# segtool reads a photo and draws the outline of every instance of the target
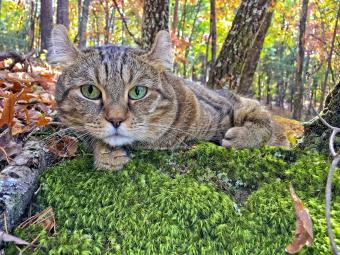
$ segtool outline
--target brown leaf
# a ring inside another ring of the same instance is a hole
[[[29,245],[29,243],[15,236],[8,234],[3,231],[0,231],[0,245],[3,242],[13,242],[17,245]]]
[[[53,138],[53,139],[48,149],[50,152],[60,157],[70,157],[74,156],[77,150],[77,144],[78,142],[76,138],[66,135],[65,135],[60,138]]]
[[[15,112],[14,110],[14,106],[16,102],[17,98],[17,94],[12,94],[11,92],[11,94],[7,96],[4,100],[4,106],[2,114],[0,120],[0,128],[4,125],[6,124],[10,126],[10,128],[13,124],[13,120]]]
[[[294,205],[296,217],[296,223],[295,238],[293,242],[287,246],[286,251],[286,252],[290,254],[294,254],[300,251],[305,245],[310,246],[312,245],[313,241],[313,236],[312,221],[309,214],[308,209],[305,208],[302,202],[295,192],[295,191],[292,185],[291,184],[289,188]]]
[[[0,161],[5,159],[8,161],[9,161],[11,156],[19,154],[22,150],[22,144],[17,143],[13,138],[9,127],[5,127],[5,128],[0,134]]]

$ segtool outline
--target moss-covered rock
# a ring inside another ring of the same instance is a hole
[[[92,170],[92,157],[80,156],[73,160],[64,162],[47,170],[41,179],[42,191],[36,202],[41,209],[51,205],[56,213],[57,231],[56,236],[48,236],[42,230],[38,249],[26,250],[27,254],[234,254],[285,254],[284,249],[288,243],[292,241],[295,227],[295,215],[287,184],[291,182],[309,210],[314,223],[315,242],[313,247],[304,249],[300,254],[330,254],[324,216],[324,190],[329,164],[324,157],[314,153],[268,148],[245,150],[228,150],[210,143],[200,143],[188,149],[177,151],[145,151],[135,152],[134,159],[122,171],[115,173]],[[333,215],[340,215],[340,175],[336,174],[334,188]],[[28,239],[41,230],[35,229],[16,230],[16,234]],[[340,246],[340,218],[333,217],[334,225],[338,243]],[[8,255],[14,247],[7,247]]]

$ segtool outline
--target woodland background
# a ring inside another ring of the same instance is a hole
[[[21,0],[0,0],[0,51],[16,50],[20,52],[27,52],[37,48],[36,54],[44,58],[53,24],[60,23],[68,27],[71,39],[81,47],[110,43],[149,48],[156,32],[161,29],[169,29],[173,40],[174,63],[174,72],[183,77],[189,78],[215,88],[228,87],[242,94],[256,98],[276,113],[299,120],[309,120],[312,116],[311,106],[322,111],[327,93],[339,83],[340,71],[340,50],[339,45],[340,37],[337,31],[340,8],[340,3],[335,0],[287,0],[283,1],[265,0],[258,1],[252,0],[172,0],[58,0],[43,0],[39,1]]]

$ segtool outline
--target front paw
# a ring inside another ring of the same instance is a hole
[[[222,146],[226,147],[227,148],[238,148],[236,149],[245,148],[251,148],[263,146],[269,139],[271,134],[271,130],[266,128],[256,128],[250,125],[245,125],[241,127],[234,127],[228,130],[225,135],[221,142]]]
[[[115,171],[121,170],[125,164],[129,162],[130,158],[125,150],[121,148],[113,148],[106,145],[97,145],[96,149],[95,150],[95,165],[96,169],[102,170]]]

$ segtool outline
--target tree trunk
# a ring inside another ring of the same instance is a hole
[[[327,82],[330,70],[331,70],[331,65],[332,57],[334,49],[335,38],[336,38],[338,22],[340,14],[340,3],[339,5],[334,30],[332,39],[330,51],[328,55],[327,62],[328,63],[327,68],[325,75],[325,79],[322,85],[321,90],[321,96],[320,101],[319,110],[320,112],[323,108],[325,94],[326,92]]]
[[[211,44],[211,62],[214,64],[216,60],[216,53],[217,49],[216,42],[217,38],[216,25],[216,7],[215,0],[210,0],[210,26]]]
[[[329,137],[332,131],[322,123],[318,117],[316,117],[304,125],[304,135],[302,145],[302,147],[307,148],[312,148],[329,154],[328,143],[329,145]],[[320,115],[331,125],[336,127],[340,127],[340,82],[333,89],[327,97],[325,101],[325,107]],[[340,140],[336,139],[337,142],[336,147],[339,148],[340,144]]]
[[[179,1],[180,0],[175,0],[175,4],[174,9],[173,19],[171,31],[174,36],[176,33],[178,18]]]
[[[169,0],[145,0],[144,3],[143,15],[142,34],[142,48],[147,49],[145,50],[150,50],[155,37],[157,33],[161,30],[169,30]]]
[[[89,13],[89,7],[91,3],[91,0],[84,0],[83,5],[82,3],[82,8],[80,20],[78,29],[79,43],[80,48],[85,48],[86,46],[86,39],[87,25]]]
[[[273,0],[242,0],[232,24],[231,30],[230,30],[219,55],[210,74],[208,85],[215,88],[220,88],[227,86],[231,89],[241,94],[246,94],[251,87],[253,78],[263,44],[264,38],[270,24],[272,16],[272,8],[269,8]]]
[[[52,0],[41,0],[41,7],[40,18],[41,38],[41,51],[47,49],[48,49],[49,41],[51,34],[53,23],[53,15]]]
[[[304,92],[302,76],[303,68],[304,56],[305,48],[304,50],[305,42],[305,33],[307,17],[308,5],[308,0],[303,0],[302,4],[300,20],[299,29],[299,38],[298,49],[296,69],[295,84],[296,82],[296,89],[294,97],[293,118],[297,120],[301,120],[302,116],[303,106],[303,90]]]
[[[58,0],[57,7],[57,24],[61,24],[65,26],[68,30],[69,28],[69,0]]]
[[[33,49],[35,37],[35,24],[37,13],[37,3],[34,2],[36,1],[31,0],[30,5],[30,26],[28,34],[28,47],[30,52]]]

